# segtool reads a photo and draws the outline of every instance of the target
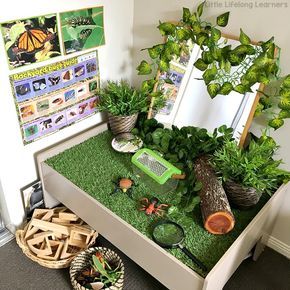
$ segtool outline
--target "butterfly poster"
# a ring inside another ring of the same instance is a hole
[[[96,47],[105,44],[104,30],[103,17],[103,7],[96,7],[94,8],[90,8],[60,13],[60,17],[62,34],[64,50],[65,54],[69,54],[78,51],[80,51]]]
[[[51,15],[48,15],[2,23],[1,25],[1,29],[4,41],[10,69],[11,69],[30,64],[43,61],[60,55],[60,49],[59,38],[57,30],[57,22],[56,13]]]
[[[37,68],[10,75],[10,80],[23,140],[24,145],[30,143],[77,122],[96,113],[99,99],[97,95],[100,85],[99,65],[97,51],[91,52]]]

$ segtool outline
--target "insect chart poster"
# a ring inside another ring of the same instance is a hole
[[[90,8],[60,13],[60,18],[62,35],[64,50],[65,54],[69,54],[74,52],[96,47],[105,44],[104,30],[103,17],[103,7],[97,7],[93,8]]]
[[[5,45],[9,66],[10,70],[11,69],[30,64],[47,60],[60,55],[60,46],[59,37],[57,29],[57,19],[56,14],[48,15],[25,19],[7,22],[1,24],[1,29]]]
[[[97,51],[89,53],[35,69],[11,75],[10,80],[16,104],[24,144],[34,141],[48,134],[55,132],[88,116],[93,114],[97,111],[98,97],[96,94],[99,88],[100,83]]]

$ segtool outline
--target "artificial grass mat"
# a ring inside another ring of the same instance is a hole
[[[174,192],[167,194],[157,195],[139,178],[133,175],[133,167],[130,154],[118,153],[111,148],[112,135],[108,130],[102,133],[51,158],[45,161],[47,164],[104,205],[149,238],[151,238],[151,231],[152,225],[158,217],[154,216],[147,216],[143,211],[139,211],[140,204],[140,200],[143,196],[148,198],[155,196],[163,203],[174,204]],[[209,271],[214,266],[244,229],[264,205],[267,201],[268,197],[263,195],[257,206],[250,210],[244,211],[233,209],[236,222],[234,229],[229,233],[225,235],[214,235],[209,233],[204,229],[201,214],[199,207],[196,207],[193,213],[188,214],[181,211],[176,211],[170,214],[170,219],[178,223],[184,228],[186,235],[185,239],[183,243],[192,253],[206,265]],[[132,177],[137,185],[133,189],[133,197],[131,200],[126,194],[119,191],[112,195],[115,186],[112,181],[117,181],[119,177]],[[170,249],[168,251],[185,264],[204,277],[207,274],[200,269],[179,249]]]

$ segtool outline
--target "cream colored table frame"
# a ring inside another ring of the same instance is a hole
[[[40,175],[43,185],[45,202],[48,207],[52,207],[61,202],[84,220],[129,257],[162,283],[171,290],[193,290],[198,289],[217,290],[222,288],[243,260],[249,253],[254,246],[258,243],[255,252],[254,257],[258,257],[271,232],[275,219],[286,193],[286,186],[281,187],[262,209],[235,241],[209,273],[205,279],[186,266],[173,256],[138,231],[89,195],[53,169],[43,162],[48,158],[51,157],[108,129],[105,123],[80,134],[51,148],[41,152],[37,156],[37,161]]]

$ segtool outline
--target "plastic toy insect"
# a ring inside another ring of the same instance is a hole
[[[128,178],[119,178],[117,182],[113,181],[113,182],[115,185],[116,186],[112,194],[114,194],[118,191],[120,191],[127,194],[131,199],[132,197],[132,187],[135,186],[134,181]]]
[[[142,206],[138,209],[141,211],[145,211],[146,215],[150,215],[155,214],[158,216],[162,216],[164,214],[164,210],[163,208],[170,206],[166,204],[162,204],[158,205],[159,201],[157,198],[153,197],[149,200],[147,199],[149,198],[142,198],[140,201]]]

